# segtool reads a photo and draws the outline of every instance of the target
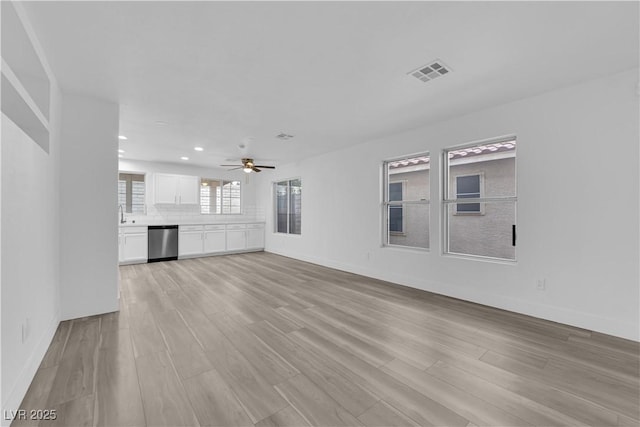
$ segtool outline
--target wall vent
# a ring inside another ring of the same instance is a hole
[[[427,82],[434,79],[447,74],[453,70],[442,61],[437,59],[412,71],[406,74],[413,76],[423,82]]]

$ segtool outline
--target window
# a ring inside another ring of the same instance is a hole
[[[443,210],[444,253],[508,260],[515,260],[515,235],[517,195],[516,190],[516,138],[507,138],[479,144],[453,148],[444,151]]]
[[[139,214],[145,214],[145,175],[141,174],[123,173],[119,173],[118,186],[118,204],[121,205],[126,213]]]
[[[389,208],[389,233],[403,233],[404,228],[403,225],[403,205],[391,205]],[[394,182],[389,184],[389,202],[397,201],[401,202],[403,199],[403,188],[405,182]]]
[[[275,183],[275,211],[276,218],[275,231],[279,233],[296,234],[301,235],[301,197],[302,187],[300,179],[294,179]]]
[[[201,214],[241,214],[241,189],[239,181],[228,181],[204,178],[201,178],[200,184],[200,206]]]
[[[384,194],[383,207],[384,229],[384,244],[388,246],[400,246],[425,249],[429,249],[429,209],[430,205],[429,186],[430,160],[429,153],[384,162]]]
[[[456,176],[456,199],[473,198],[481,198],[481,174],[474,174],[472,175]],[[480,203],[465,203],[456,205],[456,212],[459,214],[477,214],[481,213]]]

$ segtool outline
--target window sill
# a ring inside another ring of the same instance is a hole
[[[467,260],[474,261],[485,262],[497,264],[510,265],[517,265],[517,259],[512,260],[500,258],[489,257],[477,255],[450,253],[442,253],[443,258],[447,258]]]
[[[418,252],[422,252],[431,253],[430,248],[413,247],[409,246],[397,245],[387,244],[383,244],[380,246],[384,249],[389,249],[403,251]]]

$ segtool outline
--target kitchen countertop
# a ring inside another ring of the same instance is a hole
[[[134,223],[130,222],[127,222],[123,224],[118,223],[119,227],[133,227],[163,225],[177,225],[181,226],[194,225],[217,225],[238,224],[261,223],[265,223],[265,220],[239,220],[225,221],[215,220],[195,222],[194,220],[188,221],[138,221]]]

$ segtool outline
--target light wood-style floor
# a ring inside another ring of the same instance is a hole
[[[270,254],[255,253],[121,267],[122,311],[62,323],[23,403],[23,409],[57,409],[58,420],[40,425],[91,426],[255,426],[358,425],[385,426],[445,425],[554,426],[558,425],[635,426],[639,424],[639,347],[637,343],[419,291]]]

